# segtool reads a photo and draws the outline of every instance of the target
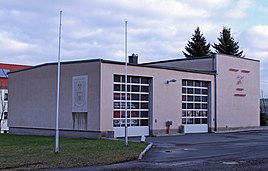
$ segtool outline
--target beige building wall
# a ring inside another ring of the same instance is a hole
[[[151,104],[149,121],[151,125],[150,124],[150,129],[151,133],[156,134],[161,134],[165,133],[166,129],[166,121],[172,121],[173,123],[171,129],[174,133],[178,133],[178,129],[181,124],[182,108],[181,95],[182,97],[182,79],[209,81],[213,86],[214,82],[214,75],[210,75],[206,74],[185,72],[163,69],[148,67],[140,67],[132,65],[128,65],[128,75],[150,77],[151,79],[150,88]],[[101,130],[113,130],[113,121],[112,123],[113,115],[113,74],[125,75],[125,66],[107,63],[102,63],[101,84],[102,89],[101,94]],[[212,123],[214,119],[214,105],[212,102],[211,119]],[[176,79],[178,82],[166,84],[166,80]],[[214,101],[214,89],[212,85],[211,94],[211,101]],[[214,123],[208,124],[213,128]]]
[[[11,73],[9,76],[9,91],[10,89],[9,98],[9,120],[10,132],[25,133],[23,132],[30,133],[29,129],[35,128],[34,133],[39,129],[40,134],[53,134],[53,132],[48,132],[55,129],[56,109],[57,66],[54,64],[50,64],[19,72]],[[87,131],[99,132],[100,128],[100,62],[99,60],[95,62],[66,63],[61,65],[60,103],[59,126],[62,134],[72,134],[67,130],[73,130],[72,99],[72,78],[75,76],[88,76],[88,101],[87,126]]]
[[[259,126],[259,98],[260,88],[259,61],[218,54],[216,63],[217,67],[217,119],[217,124],[218,130],[235,129],[240,128],[255,127]]]

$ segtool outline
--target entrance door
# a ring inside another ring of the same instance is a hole
[[[197,133],[208,132],[208,85],[209,83],[204,81],[190,80],[183,80],[182,83],[182,125],[184,125],[184,129],[185,133]]]

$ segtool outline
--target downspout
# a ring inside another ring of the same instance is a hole
[[[217,129],[217,77],[216,79],[217,75],[217,65],[216,58],[216,54],[213,54],[212,57],[213,61],[212,62],[214,63],[212,63],[214,74],[214,114],[215,112],[214,116],[215,114],[214,123],[214,130],[216,133]]]

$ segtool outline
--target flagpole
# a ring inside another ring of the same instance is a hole
[[[127,21],[125,21],[125,145],[128,146],[128,132],[127,117],[127,72],[128,74],[127,69]]]
[[[58,67],[57,71],[58,69],[57,78],[57,100],[56,105],[57,105],[56,109],[57,107],[56,116],[56,126],[55,143],[55,153],[58,153],[59,151],[59,110],[60,94],[60,56],[61,40],[61,28],[62,24],[61,23],[62,11],[60,11],[60,19],[59,30],[59,34],[58,51]]]

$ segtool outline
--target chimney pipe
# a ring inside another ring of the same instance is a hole
[[[134,54],[134,52],[131,56],[127,56],[129,57],[129,63],[132,64],[138,64],[138,54]]]

